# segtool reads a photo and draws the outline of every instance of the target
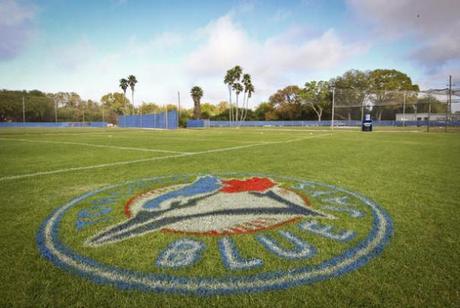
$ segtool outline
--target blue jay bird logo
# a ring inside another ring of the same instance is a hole
[[[299,217],[310,217],[333,218],[333,216],[321,212],[310,207],[301,196],[294,192],[281,187],[269,178],[252,178],[244,180],[222,180],[214,176],[202,176],[191,184],[174,187],[163,193],[150,192],[132,200],[126,211],[130,217],[128,220],[110,227],[89,238],[86,243],[89,246],[99,246],[121,241],[156,231],[164,230],[174,232],[216,235],[243,233],[249,233],[287,222]]]

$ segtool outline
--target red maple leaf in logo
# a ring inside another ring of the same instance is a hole
[[[256,191],[261,192],[266,190],[276,185],[277,184],[273,182],[268,178],[262,178],[254,177],[244,180],[238,180],[234,179],[221,181],[225,185],[220,191],[227,193],[233,193],[251,191]]]

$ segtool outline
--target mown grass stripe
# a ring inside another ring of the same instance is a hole
[[[95,169],[109,167],[132,164],[152,161],[161,160],[191,156],[205,154],[237,150],[259,146],[279,144],[290,143],[304,140],[319,137],[327,136],[331,136],[331,134],[318,134],[320,135],[307,136],[307,137],[291,139],[282,141],[258,143],[222,148],[208,150],[196,152],[188,152],[175,155],[171,155],[158,157],[149,158],[118,162],[101,164],[94,165],[81,167],[76,167],[47,171],[16,175],[1,177],[0,182],[3,181],[13,180],[41,176],[48,175],[78,171]]]
[[[155,149],[144,148],[130,147],[118,146],[106,145],[102,145],[87,143],[73,142],[61,141],[39,140],[24,139],[16,138],[6,138],[0,137],[0,140],[10,140],[23,142],[38,143],[56,144],[75,145],[92,147],[103,148],[107,148],[121,150],[137,151],[148,152],[170,153],[185,154],[190,152],[184,152],[167,150]]]

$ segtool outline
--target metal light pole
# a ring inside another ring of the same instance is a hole
[[[331,130],[335,129],[334,128],[334,118],[335,102],[335,87],[332,87],[332,107],[331,124]]]

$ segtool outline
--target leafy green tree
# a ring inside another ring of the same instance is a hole
[[[200,105],[202,106],[200,107],[201,111],[201,117],[204,119],[208,119],[218,114],[218,107],[210,103],[205,103]]]
[[[107,108],[113,111],[118,115],[122,115],[126,109],[126,105],[131,105],[130,103],[123,94],[119,93],[109,93],[101,97],[101,103]]]
[[[335,86],[335,94],[336,118],[346,118],[351,121],[352,115],[355,117],[363,117],[364,111],[364,106],[367,99],[368,101],[369,91],[369,71],[349,70],[342,75],[330,80],[329,84]]]
[[[257,107],[255,111],[255,116],[257,120],[273,120],[277,119],[277,117],[274,109],[272,104],[268,102],[261,102]]]
[[[139,113],[144,114],[153,114],[159,112],[160,108],[157,104],[153,103],[147,103],[143,102],[139,108]]]
[[[431,103],[431,113],[440,113],[445,114],[447,106],[446,103],[444,103],[440,101],[434,96],[429,94],[429,95],[424,96],[417,99],[416,104],[416,108],[418,113],[428,113],[429,111],[429,106]]]
[[[300,120],[302,116],[302,100],[301,96],[302,91],[299,87],[295,85],[291,85],[279,90],[268,99],[275,113],[270,115],[270,120]]]
[[[182,127],[186,127],[187,120],[191,119],[193,116],[193,110],[191,109],[184,109],[186,108],[182,109],[181,110],[179,121],[179,126]]]
[[[399,109],[402,103],[406,91],[410,91],[419,92],[419,85],[413,84],[410,77],[404,73],[393,69],[376,69],[369,73],[369,91],[375,107],[373,111],[379,121],[380,121],[385,110],[389,111],[394,118],[394,108]]]
[[[196,86],[194,86],[191,90],[191,95],[194,102],[194,117],[195,119],[199,119],[201,118],[200,101],[203,95],[203,91],[200,87]]]
[[[314,111],[317,116],[317,120],[321,121],[323,113],[326,108],[330,108],[331,104],[331,94],[329,82],[325,81],[312,81],[306,83],[300,94],[301,99],[302,103],[309,107]]]
[[[218,103],[216,109],[217,107],[216,115],[219,114],[223,113],[223,112],[229,108],[229,103],[226,101],[221,101]]]

